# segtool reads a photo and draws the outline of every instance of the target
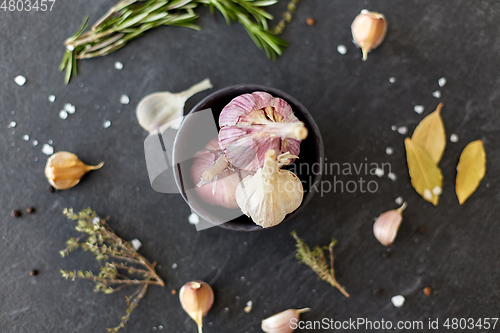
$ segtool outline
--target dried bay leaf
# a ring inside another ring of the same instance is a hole
[[[486,171],[486,156],[483,143],[481,140],[477,140],[470,143],[465,147],[461,155],[457,168],[456,189],[456,193],[460,204],[462,205],[476,190],[484,176]]]
[[[409,138],[405,138],[405,144],[407,155],[407,162],[412,185],[418,194],[419,194],[426,200],[437,206],[441,192],[443,178],[442,173],[436,162],[433,159],[422,147]]]
[[[446,137],[444,125],[440,113],[443,104],[441,102],[437,107],[435,111],[431,113],[423,119],[415,129],[411,140],[416,144],[423,148],[438,165],[444,152],[446,144]]]

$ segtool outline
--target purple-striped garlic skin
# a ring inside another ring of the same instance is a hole
[[[204,149],[195,153],[190,171],[191,177],[195,185],[195,191],[202,200],[208,204],[221,206],[230,209],[237,209],[238,205],[235,198],[236,189],[241,179],[253,173],[243,170],[231,170],[226,167],[221,171],[216,173],[213,178],[207,181],[202,181],[202,175],[208,170],[221,158],[225,160],[225,156],[218,143],[217,138],[214,138],[206,145]]]
[[[257,170],[263,167],[266,151],[275,150],[278,155],[286,152],[298,156],[300,152],[300,142],[307,137],[307,130],[303,122],[298,120],[289,104],[283,99],[274,97],[266,92],[255,92],[236,97],[223,109],[219,117],[219,125],[221,129],[219,133],[219,144],[224,151],[229,162],[238,168],[246,170]]]

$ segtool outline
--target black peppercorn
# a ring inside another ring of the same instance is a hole
[[[12,210],[11,212],[11,216],[15,218],[17,218],[21,216],[21,212],[18,210]]]
[[[38,275],[39,271],[38,273],[38,270],[34,269],[30,271],[30,275],[33,276]]]
[[[29,214],[33,214],[35,212],[35,208],[33,207],[28,207],[26,210],[27,213]]]

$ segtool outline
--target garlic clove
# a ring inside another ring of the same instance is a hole
[[[214,297],[213,291],[210,285],[201,281],[187,282],[179,291],[179,297],[181,305],[185,312],[194,320],[197,325],[199,333],[202,333],[202,324],[203,318],[208,312],[213,305]]]
[[[382,245],[386,246],[390,246],[394,241],[396,237],[399,228],[402,221],[402,213],[406,208],[407,206],[406,201],[399,209],[393,210],[388,211],[380,215],[376,220],[373,226],[373,231],[376,238]]]
[[[297,324],[301,313],[311,310],[308,308],[298,310],[294,309],[289,309],[274,315],[266,319],[262,320],[261,327],[262,330],[267,333],[290,333],[294,331],[291,326],[293,324]]]
[[[164,130],[170,127],[178,130],[183,118],[183,111],[186,100],[195,94],[202,91],[213,87],[209,79],[205,79],[186,90],[178,93],[164,92],[159,92],[148,95],[142,99],[137,106],[136,111],[136,116],[141,127],[142,127],[150,133],[159,128],[165,125],[165,127],[161,129]]]
[[[265,228],[272,227],[282,222],[286,215],[294,211],[301,205],[303,197],[303,187],[299,178],[293,173],[287,170],[283,170],[279,168],[275,150],[269,150],[265,155],[264,167],[260,169],[252,176],[248,176],[241,181],[236,190],[236,202],[244,214],[252,218],[255,223]]]
[[[279,154],[289,152],[293,155],[298,156],[300,151],[300,143],[309,135],[304,123],[298,120],[289,104],[281,98],[276,98],[266,92],[258,91],[250,94],[244,94],[237,97],[224,107],[219,117],[219,124],[221,129],[219,133],[219,144],[226,154],[229,162],[240,169],[251,170],[257,170],[263,166],[266,151],[273,149]]]
[[[364,62],[367,58],[367,54],[373,49],[379,46],[384,40],[387,30],[387,22],[385,16],[380,13],[363,10],[354,20],[351,26],[351,29],[354,42],[362,49],[363,57]]]
[[[86,165],[74,154],[63,150],[52,155],[48,160],[45,169],[45,175],[50,184],[55,188],[59,190],[65,190],[73,187],[79,183],[81,179],[87,172],[101,168],[105,162],[102,162],[95,166]]]

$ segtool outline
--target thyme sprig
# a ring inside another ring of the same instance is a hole
[[[126,297],[127,309],[118,326],[113,328],[108,328],[108,332],[114,333],[125,326],[138,303],[145,295],[149,285],[157,285],[164,287],[164,282],[155,271],[156,262],[151,263],[135,250],[132,244],[122,239],[110,228],[105,219],[100,218],[93,209],[87,208],[75,214],[72,208],[66,209],[62,212],[70,219],[77,221],[76,230],[82,233],[79,237],[70,238],[66,243],[67,247],[59,253],[64,258],[77,247],[94,254],[97,261],[107,261],[101,266],[99,274],[88,271],[77,270],[72,271],[60,270],[64,278],[74,280],[79,278],[92,280],[95,284],[94,291],[110,294],[129,286],[138,286],[135,292]]]
[[[66,70],[65,83],[69,83],[72,76],[77,74],[77,59],[86,59],[109,54],[125,46],[127,42],[140,36],[149,30],[164,25],[182,26],[197,30],[201,28],[195,24],[198,16],[194,11],[201,4],[209,7],[213,14],[216,8],[224,17],[228,25],[233,21],[242,24],[245,29],[254,42],[260,49],[264,49],[269,58],[273,59],[282,54],[283,50],[288,44],[269,30],[268,21],[273,19],[272,15],[267,12],[262,8],[275,4],[278,0],[142,0],[120,0],[86,32],[88,19],[85,19],[80,29],[72,36],[65,41],[65,52],[60,67],[61,71]]]
[[[297,235],[294,230],[291,234],[295,239],[297,243],[296,245],[297,251],[296,256],[300,263],[303,263],[310,267],[320,278],[339,290],[345,297],[349,298],[350,296],[347,292],[338,282],[335,277],[333,248],[337,242],[336,238],[332,240],[328,246],[323,246],[325,247],[315,246],[312,251],[307,244],[301,239]],[[327,259],[324,253],[325,249],[329,252],[330,258],[330,269],[328,266]]]

